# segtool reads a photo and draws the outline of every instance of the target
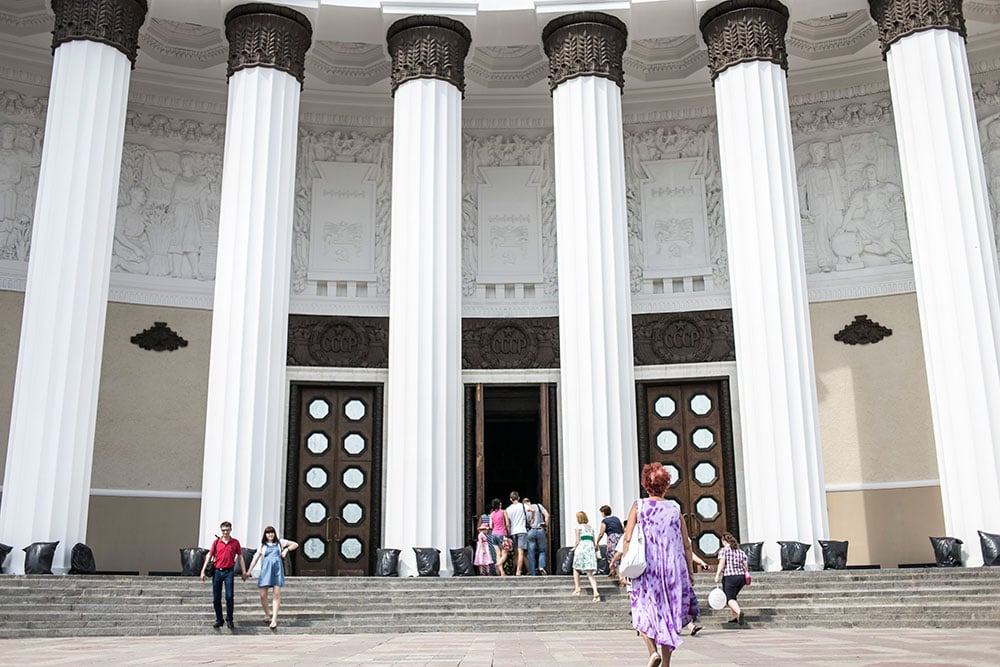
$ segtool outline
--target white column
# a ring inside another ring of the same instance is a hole
[[[416,575],[414,547],[433,547],[441,550],[441,575],[453,571],[448,549],[464,545],[463,451],[461,360],[461,149],[462,67],[469,43],[468,31],[460,23],[435,17],[410,17],[389,28],[389,49],[394,61],[394,109],[390,273],[389,364],[386,396],[385,509],[383,547],[401,549],[399,575]],[[409,56],[435,46],[447,48],[442,60],[458,64],[458,79],[429,78]],[[406,79],[398,83],[399,71],[405,71]]]
[[[86,542],[92,460],[111,255],[131,65],[129,57],[114,47],[93,41],[81,40],[65,42],[55,50],[33,227],[0,516],[0,541],[14,546],[6,571],[24,573],[23,547],[35,541],[60,541],[52,572],[64,573],[69,569],[70,551],[76,542]]]
[[[806,567],[823,563],[815,540],[827,538],[828,523],[818,424],[814,366],[785,71],[767,55],[765,45],[753,43],[765,34],[783,43],[785,24],[780,20],[782,5],[764,0],[759,6],[764,16],[744,10],[725,13],[710,9],[702,21],[714,74],[723,193],[736,351],[744,473],[746,525],[742,541],[764,541],[764,568],[780,569],[779,539],[811,544]],[[712,60],[713,47],[754,22],[748,49],[754,61]]]
[[[543,38],[549,58],[553,93],[556,215],[559,292],[561,451],[563,526],[562,544],[573,544],[576,512],[582,510],[596,521],[599,507],[606,503],[623,514],[639,494],[639,475],[624,166],[620,69],[626,34],[624,24],[608,15],[588,13],[560,17],[546,27]],[[602,74],[566,74],[562,64],[582,62],[584,70]],[[613,54],[606,63],[592,60],[596,54]]]
[[[963,35],[951,30],[934,29],[917,32],[892,43],[887,56],[894,115],[899,144],[905,200],[933,420],[946,533],[963,540],[966,565],[983,565],[977,530],[1000,532],[1000,308],[997,252],[993,236],[979,136]]]
[[[219,241],[215,287],[203,471],[199,544],[209,546],[222,521],[232,521],[234,534],[247,543],[267,525],[281,526],[280,506],[285,465],[284,454],[285,383],[292,228],[301,67],[280,68],[237,62],[247,68],[236,71],[231,57],[225,147],[220,208]],[[279,52],[283,39],[304,56],[311,33],[307,19],[296,12],[235,14],[239,7],[227,16],[227,36],[233,41],[231,29],[241,21],[252,22],[263,16],[285,20],[269,48]],[[238,40],[259,33],[250,30],[239,33]],[[238,53],[254,53],[255,49],[237,48]]]

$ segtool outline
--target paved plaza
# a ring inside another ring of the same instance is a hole
[[[513,633],[508,636],[494,632],[363,635],[296,635],[279,632],[272,635],[206,635],[178,637],[22,639],[0,640],[0,651],[4,664],[75,665],[108,663],[118,665],[178,665],[182,664],[257,665],[361,665],[454,666],[471,667],[533,665],[582,665],[644,666],[647,658],[641,640],[630,631]],[[674,656],[673,666],[779,665],[857,665],[895,667],[906,665],[1000,665],[1000,629],[769,629],[725,629],[709,626],[696,637],[687,639]]]

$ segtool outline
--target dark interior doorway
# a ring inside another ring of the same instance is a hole
[[[493,498],[499,498],[505,506],[511,491],[516,490],[523,496],[540,499],[540,399],[538,386],[513,387],[484,386],[483,431],[484,469],[484,495],[488,502]]]

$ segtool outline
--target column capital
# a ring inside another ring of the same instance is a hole
[[[225,19],[225,32],[229,47],[227,79],[240,70],[255,67],[270,67],[291,75],[302,84],[304,80],[305,54],[311,45],[312,27],[306,16],[290,8],[264,3],[250,3],[236,6],[227,13]]]
[[[145,18],[148,8],[147,0],[52,0],[52,6],[55,16],[52,45],[53,54],[62,43],[78,40],[94,41],[108,45],[122,52],[129,60],[134,68],[138,47],[138,32]]]
[[[772,62],[787,71],[788,65],[785,38],[789,15],[787,7],[776,0],[727,0],[709,9],[702,15],[699,27],[706,43],[712,82],[728,68],[739,63],[757,61]]]
[[[613,80],[622,90],[624,86],[623,55],[627,45],[627,27],[620,19],[608,14],[597,12],[579,12],[558,17],[549,22],[543,30],[542,37],[545,52],[549,60],[549,83],[551,92],[566,80],[580,76],[595,76]]]
[[[869,0],[870,14],[877,24],[879,40],[884,59],[893,44],[904,37],[920,31],[935,29],[952,30],[965,38],[967,34],[961,0]]]
[[[458,21],[444,17],[428,15],[415,15],[396,21],[388,28],[386,36],[388,50],[392,61],[391,90],[393,96],[399,85],[409,80],[423,78],[439,79],[455,85],[464,94],[465,89],[464,62],[471,44],[471,34],[466,26]]]

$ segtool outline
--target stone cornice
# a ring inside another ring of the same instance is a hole
[[[708,49],[709,67],[713,83],[718,75],[730,67],[739,63],[757,61],[772,62],[787,71],[788,67],[785,39],[789,16],[788,9],[776,0],[727,0],[709,9],[701,18],[699,26]]]
[[[627,45],[627,28],[621,20],[607,14],[596,12],[579,12],[554,19],[545,26],[542,35],[544,50],[549,60],[549,79],[550,91],[554,91],[558,85],[570,79],[581,76],[593,76],[611,79],[623,90],[624,84],[623,56]]]
[[[60,45],[70,41],[83,40],[103,43],[120,51],[128,58],[134,69],[138,46],[138,34],[148,9],[147,0],[52,0],[52,8],[55,14],[52,45],[53,54]]]
[[[291,75],[302,84],[304,80],[305,55],[311,44],[312,28],[307,18],[301,13],[286,7],[260,3],[250,3],[235,7],[228,12],[225,18],[225,32],[229,47],[227,77],[231,77],[237,71],[257,66],[270,67]]]
[[[904,37],[922,31],[934,29],[942,29],[958,32],[964,39],[967,35],[965,22],[962,10],[962,0],[869,0],[870,13],[877,25],[883,57],[887,54],[893,44]]]
[[[393,95],[400,84],[413,79],[428,78],[443,80],[454,85],[465,96],[465,61],[471,45],[471,33],[462,23],[446,17],[419,15],[405,18],[395,22],[389,28],[386,35],[387,46],[392,63],[390,87]]]

